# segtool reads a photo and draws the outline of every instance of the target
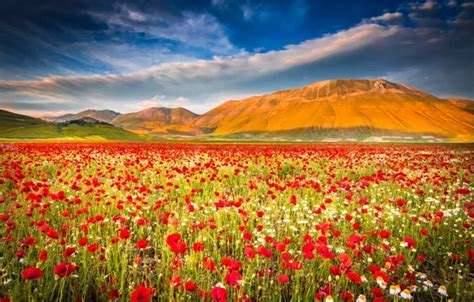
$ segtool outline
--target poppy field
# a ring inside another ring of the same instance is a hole
[[[474,207],[473,196],[474,150],[472,146],[448,145],[201,144],[83,143],[16,143],[0,144],[0,301],[342,301],[474,301]]]

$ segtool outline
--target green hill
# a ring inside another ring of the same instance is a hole
[[[146,139],[139,135],[103,122],[95,121],[92,119],[78,120],[61,123],[48,122],[43,120],[3,110],[0,110],[0,139],[14,139],[18,140],[27,139],[37,139],[41,140],[45,139],[72,140],[101,140],[124,141],[142,141]]]

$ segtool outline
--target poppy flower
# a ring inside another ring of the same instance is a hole
[[[48,259],[48,252],[45,250],[41,250],[40,252],[39,259],[44,262],[45,261]]]
[[[289,277],[285,274],[281,274],[278,278],[278,282],[284,284],[282,283],[287,283],[289,281]]]
[[[146,249],[148,246],[148,241],[143,239],[141,239],[137,241],[136,246],[139,249]]]
[[[69,276],[71,274],[76,270],[76,266],[74,264],[70,263],[60,262],[62,263],[57,264],[54,269],[54,273],[58,276],[62,278]]]
[[[236,285],[242,280],[242,276],[239,272],[235,271],[232,271],[225,276],[225,280],[228,285],[232,286],[232,287]]]
[[[204,245],[200,242],[195,242],[193,245],[193,249],[195,252],[199,252],[204,251]]]
[[[195,291],[198,288],[196,284],[190,281],[188,281],[184,283],[184,287],[186,291],[191,292]]]
[[[154,291],[154,289],[152,288],[148,288],[142,285],[139,285],[131,294],[130,298],[132,302],[147,302],[151,301],[151,296],[153,295]]]
[[[96,243],[92,244],[90,244],[87,248],[88,251],[92,253],[93,253],[98,249],[99,245]]]
[[[83,237],[79,239],[78,242],[79,246],[81,246],[81,247],[86,245],[88,241],[88,239],[84,237]]]
[[[43,272],[41,269],[34,267],[30,267],[23,270],[22,275],[23,279],[28,280],[33,280],[38,279],[43,277]]]
[[[391,232],[387,230],[381,230],[379,234],[381,238],[386,239],[391,237]]]
[[[131,237],[131,233],[126,229],[124,228],[122,229],[121,229],[119,233],[119,237],[124,240],[125,240]]]
[[[75,251],[76,251],[74,247],[66,247],[66,248],[63,252],[63,257],[66,258],[75,253]]]
[[[357,284],[361,284],[362,283],[362,279],[361,279],[360,275],[352,271],[351,271],[347,273],[346,272],[346,276],[353,282]]]
[[[226,289],[222,285],[218,284],[211,289],[211,297],[212,301],[221,302],[226,302],[227,300],[227,293]]]

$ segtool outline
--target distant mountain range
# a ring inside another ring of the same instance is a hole
[[[144,139],[230,139],[284,141],[290,140],[315,141],[389,141],[474,142],[474,101],[459,99],[441,99],[413,87],[380,79],[378,80],[333,80],[315,83],[305,87],[280,91],[274,93],[237,100],[228,101],[201,115],[196,114],[184,108],[151,108],[133,113],[121,114],[111,110],[87,110],[74,114],[69,114],[58,117],[48,117],[49,121],[64,122],[82,120],[76,127],[105,127]],[[27,117],[32,124],[45,123],[50,127],[60,127],[61,123],[55,124]],[[19,129],[8,133],[10,138],[15,133],[22,137]],[[0,138],[4,131],[0,123]],[[85,122],[84,118],[96,120]]]
[[[88,109],[75,114],[72,113],[54,117],[54,116],[50,117],[46,117],[46,119],[53,121],[63,122],[71,120],[76,120],[85,117],[90,117],[100,121],[102,121],[110,123],[113,119],[121,114],[117,112],[110,110],[100,110]]]

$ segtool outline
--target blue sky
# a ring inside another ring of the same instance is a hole
[[[0,108],[37,115],[57,114],[91,108],[130,112],[152,106],[185,107],[201,114],[222,101],[308,84],[320,80],[344,78],[384,78],[418,87],[436,95],[474,98],[474,33],[474,1],[392,1],[388,0],[318,1],[303,0],[285,1],[243,1],[221,0],[197,1],[62,1],[5,0],[0,5]]]

